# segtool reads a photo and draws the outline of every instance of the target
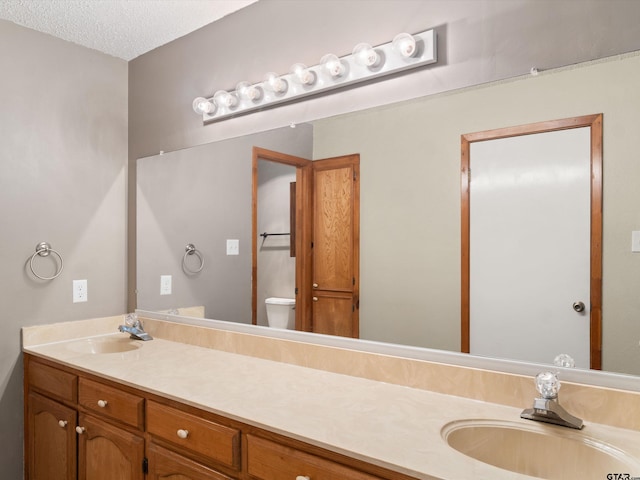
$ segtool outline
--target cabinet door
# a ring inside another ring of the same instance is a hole
[[[27,454],[28,459],[26,476],[27,480],[76,480],[76,474],[76,411],[38,394],[30,393],[28,397],[27,414],[28,429]]]
[[[381,478],[365,473],[320,457],[267,440],[249,434],[247,438],[248,450],[248,471],[250,478],[264,480],[272,480],[304,478],[316,480],[382,480]]]
[[[231,477],[222,474],[200,464],[168,450],[152,444],[148,449],[149,461],[149,472],[148,480],[232,480]]]
[[[78,474],[79,480],[143,480],[144,440],[138,436],[108,424],[90,416],[81,414],[78,423],[83,430],[79,436],[78,463]]]
[[[350,337],[357,337],[357,326],[354,322],[346,319],[353,319],[355,312],[355,307],[352,294],[344,292],[319,291],[315,291],[313,298],[313,332],[317,333]]]

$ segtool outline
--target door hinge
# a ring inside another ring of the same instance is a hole
[[[314,242],[311,242],[311,247],[313,250],[314,246]]]
[[[353,175],[353,180],[356,181],[357,179],[357,174],[354,170]]]
[[[142,462],[142,469],[144,474],[148,474],[148,459],[145,457]]]
[[[296,296],[297,294],[298,296],[298,287],[295,287],[295,292],[294,290]]]
[[[355,276],[354,278],[353,276],[352,283],[355,287],[356,281]]]

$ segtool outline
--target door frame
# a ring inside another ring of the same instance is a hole
[[[310,316],[311,305],[309,299],[310,295],[311,273],[309,258],[311,254],[310,246],[311,242],[311,223],[306,212],[310,212],[310,198],[309,194],[311,178],[310,172],[312,164],[311,160],[274,151],[254,146],[252,150],[252,259],[251,282],[252,310],[252,324],[257,325],[257,275],[258,241],[257,207],[258,201],[258,160],[264,160],[296,167],[296,178],[295,221],[296,227],[295,238],[296,264],[296,284],[295,330],[304,330]]]
[[[470,350],[470,180],[470,147],[472,143],[477,142],[584,127],[590,127],[591,151],[591,195],[590,260],[590,369],[601,369],[602,363],[602,171],[603,149],[602,132],[603,114],[595,114],[490,130],[461,135],[461,308],[461,351],[468,354]]]

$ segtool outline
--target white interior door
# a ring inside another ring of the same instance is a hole
[[[560,353],[567,353],[575,359],[577,367],[590,368],[590,334],[590,127],[583,127],[472,143],[470,149],[470,308],[469,345],[471,354],[549,363]],[[584,310],[577,313],[573,307],[574,302],[583,302]]]

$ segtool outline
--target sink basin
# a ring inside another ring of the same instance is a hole
[[[442,430],[442,436],[451,447],[463,454],[490,465],[517,473],[540,478],[559,478],[566,479],[605,478],[613,472],[624,472],[634,476],[640,475],[640,463],[633,457],[616,447],[589,437],[588,435],[560,427],[539,424],[525,425],[520,423],[492,420],[463,420],[449,423]]]
[[[68,348],[73,351],[80,353],[95,354],[99,354],[120,353],[135,350],[141,347],[141,342],[131,339],[127,336],[111,336],[107,337],[99,337],[87,338],[71,342],[68,344]]]

